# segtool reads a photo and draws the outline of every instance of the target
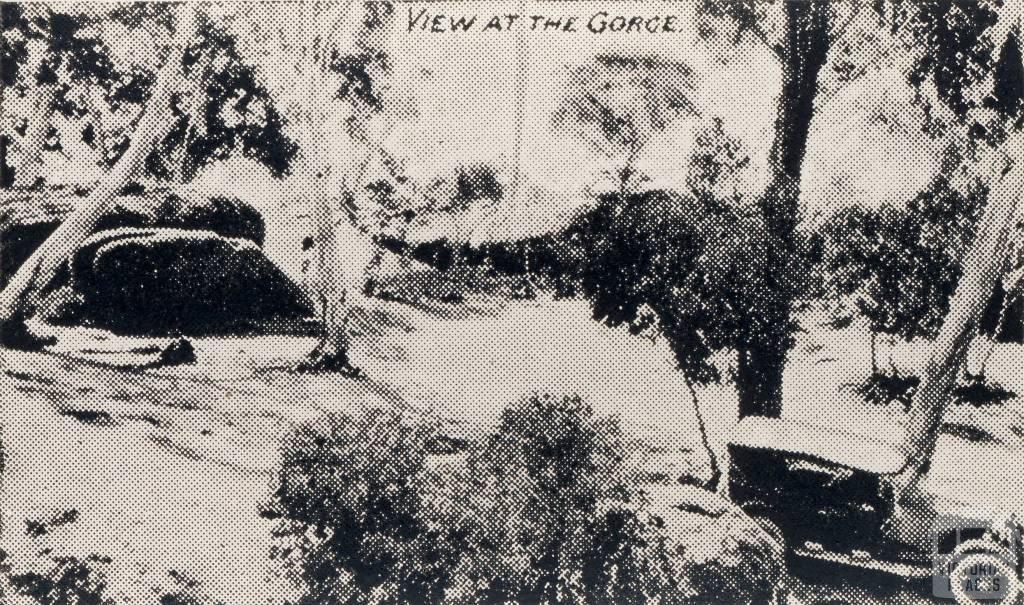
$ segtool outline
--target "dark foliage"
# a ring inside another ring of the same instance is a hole
[[[1017,393],[1009,390],[997,382],[988,382],[984,376],[968,374],[965,382],[957,386],[953,392],[953,403],[959,405],[968,405],[979,407],[1002,404],[1016,397]]]
[[[763,222],[757,214],[653,190],[624,198],[607,195],[596,209],[573,227],[583,244],[581,280],[583,294],[591,301],[595,318],[613,326],[627,324],[635,334],[653,328],[667,339],[686,378],[701,383],[718,379],[717,370],[707,362],[713,352],[724,349],[744,349],[778,330],[766,313],[775,291],[765,280],[805,287],[794,263],[783,266],[787,276],[767,276],[762,266],[768,238]]]
[[[0,4],[0,87],[3,91],[0,96],[10,94],[17,83],[22,65],[28,57],[28,41],[33,33],[23,7],[17,3],[5,2]],[[0,190],[12,187],[15,181],[15,167],[8,163],[9,147],[13,139],[6,131],[6,124],[0,127]]]
[[[1019,38],[1019,32],[1011,30],[1002,46],[993,71],[994,84],[991,96],[986,99],[986,106],[994,108],[1007,118],[1018,118],[1021,114],[1021,109],[1024,104],[1024,57],[1022,53]]]
[[[200,105],[201,117],[185,115],[183,99],[177,98],[173,111],[175,125],[146,161],[146,172],[159,178],[177,176],[187,181],[210,162],[226,159],[237,153],[260,162],[276,177],[287,175],[299,146],[284,133],[285,120],[278,110],[254,67],[245,63],[237,50],[235,38],[206,18],[200,21],[199,40],[187,51],[184,66],[192,78],[201,77],[200,70],[208,70],[204,101]],[[92,110],[82,92],[89,87],[100,87],[110,111],[118,111],[126,104],[141,105],[150,97],[155,80],[155,71],[138,65],[118,66],[112,62],[110,50],[99,36],[90,33],[94,18],[83,14],[49,11],[46,19],[29,22],[21,9],[8,9],[5,2],[4,27],[21,27],[26,34],[12,41],[4,35],[1,61],[5,86],[28,87],[28,83],[19,81],[19,67],[27,56],[26,35],[45,40],[47,47],[43,60],[33,77],[33,84],[48,86],[53,90],[53,108],[66,117],[83,118]],[[108,16],[130,27],[141,27],[143,22],[157,23],[171,30],[173,11],[166,5],[117,7]],[[101,162],[112,166],[129,146],[129,133],[113,133]],[[83,141],[95,147],[97,125],[90,122],[82,133]]]
[[[986,0],[898,0],[885,2],[876,0],[875,9],[894,32],[908,32],[922,51],[908,74],[910,84],[923,92],[915,98],[926,114],[925,132],[936,137],[945,136],[952,125],[935,110],[928,94],[922,90],[932,84],[940,102],[952,110],[954,122],[967,127],[967,136],[972,142],[995,146],[1005,142],[1011,131],[1022,126],[1021,106],[1022,82],[1019,31],[1014,27],[1005,39],[993,39],[993,26],[997,23],[999,2],[993,3]],[[976,94],[977,86],[991,77],[993,82],[991,93],[983,97]],[[980,108],[996,109],[995,116],[973,111]]]
[[[60,84],[62,79],[57,73],[63,68],[72,82],[92,82],[108,87],[117,75],[116,69],[109,56],[109,50],[100,38],[81,34],[87,22],[82,16],[51,12],[47,38],[49,44],[48,55],[40,67],[36,75],[37,84]],[[66,103],[65,114],[82,116],[85,109],[64,98]],[[71,86],[67,86],[63,90],[68,93]]]
[[[645,603],[656,595],[671,600],[682,591],[682,578],[670,576],[671,563],[663,536],[643,512],[643,502],[638,499],[623,435],[615,419],[596,417],[590,407],[578,399],[533,396],[506,410],[497,431],[478,449],[470,452],[467,482],[458,487],[476,524],[458,523],[470,556],[462,565],[462,578],[480,593],[473,602],[514,602]]]
[[[334,72],[340,75],[342,79],[335,98],[356,102],[374,111],[379,111],[383,106],[383,100],[373,75],[374,68],[387,69],[388,63],[387,55],[382,52],[366,51],[356,54],[344,55],[334,52],[329,67]]]
[[[504,194],[504,190],[493,168],[485,164],[474,164],[467,166],[459,167],[456,172],[456,178],[455,182],[456,192],[453,202],[453,206],[462,207],[472,202],[484,199],[495,201],[501,200]]]
[[[823,228],[824,246],[823,268],[825,275],[827,295],[841,299],[851,297],[858,312],[868,319],[872,331],[907,339],[934,336],[947,312],[950,300],[961,275],[961,260],[971,242],[987,196],[987,189],[978,185],[965,195],[951,187],[946,177],[938,176],[929,187],[901,208],[886,205],[874,210],[856,207],[841,211]]]
[[[25,14],[24,7],[16,3],[6,2],[0,4],[0,85],[8,88],[14,87],[18,80],[19,73],[23,63],[28,57],[27,41],[32,34],[31,25]],[[17,32],[20,36],[8,35]]]
[[[892,24],[905,26],[930,51],[922,53],[908,77],[912,85],[918,86],[929,80],[935,87],[941,100],[962,118],[976,105],[964,93],[988,74],[992,64],[993,43],[986,34],[988,29],[998,21],[998,14],[990,4],[981,0],[917,0],[885,3],[878,2],[878,7]]]
[[[279,535],[284,539],[274,553],[294,563],[309,592],[302,603],[482,603],[505,602],[645,603],[656,594],[669,599],[681,586],[655,522],[641,511],[626,464],[622,433],[614,420],[595,417],[589,406],[577,399],[536,396],[505,411],[498,429],[481,444],[471,445],[467,454],[430,461],[428,455],[438,441],[437,427],[387,411],[370,411],[359,417],[334,417],[300,428],[286,441],[274,500],[263,514],[280,520]]]
[[[185,65],[193,77],[201,77],[200,70],[207,70],[203,101],[200,105],[201,118],[186,115],[181,105],[175,108],[175,126],[146,161],[147,171],[158,177],[167,178],[175,174],[184,180],[190,180],[201,168],[214,161],[227,159],[237,152],[262,164],[276,177],[288,175],[292,161],[298,153],[298,145],[284,133],[285,120],[274,104],[270,93],[262,83],[255,68],[245,63],[237,49],[235,36],[205,19],[200,26],[199,40],[186,54]],[[170,164],[178,149],[185,150],[179,167]],[[146,86],[146,81],[139,81],[136,88]]]
[[[107,587],[105,569],[111,562],[110,558],[91,555],[83,559],[70,556],[52,557],[49,568],[43,571],[31,571],[20,573],[11,573],[6,577],[6,581],[13,593],[28,598],[41,605],[113,605],[114,600],[105,594]]]
[[[920,378],[912,375],[902,375],[897,369],[893,369],[889,372],[874,372],[862,383],[854,386],[854,390],[868,402],[877,405],[887,405],[893,402],[900,402],[906,410],[910,408],[913,395],[920,382]]]
[[[424,523],[423,485],[428,443],[434,427],[409,420],[398,414],[376,409],[356,418],[336,417],[298,429],[286,441],[282,450],[282,463],[272,509],[264,513],[287,520],[283,532],[293,539],[278,554],[284,558],[297,553],[300,576],[309,590],[304,603],[371,603],[370,593],[377,590],[387,595],[381,602],[439,602],[438,584],[443,588],[443,568],[434,550],[443,546],[439,536]]]

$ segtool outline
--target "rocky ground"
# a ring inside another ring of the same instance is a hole
[[[196,339],[196,364],[158,369],[118,369],[82,360],[81,350],[106,346],[81,330],[65,336],[53,354],[7,353],[2,360],[4,474],[0,547],[8,554],[5,563],[23,570],[68,554],[80,562],[96,554],[118,602],[154,602],[159,595],[181,595],[233,604],[278,603],[295,589],[270,562],[271,524],[257,513],[269,493],[279,439],[294,423],[323,413],[382,404],[401,406],[440,418],[453,436],[471,437],[493,425],[504,405],[530,392],[579,393],[601,413],[617,414],[650,456],[652,468],[675,475],[706,472],[689,395],[663,345],[591,322],[585,304],[575,301],[485,301],[448,307],[448,313],[393,304],[368,314],[380,328],[357,339],[355,360],[368,377],[365,381],[287,372],[314,343],[302,337]],[[864,412],[891,420],[898,411],[859,404],[842,385],[862,372],[867,340],[813,329],[798,344],[787,380],[787,414],[835,420],[865,418]],[[795,603],[916,602],[913,590],[876,577],[832,582],[817,570],[792,580]],[[995,440],[969,444],[997,457],[1020,460],[1024,447],[1020,399],[995,412],[957,411],[962,420],[994,433]],[[735,416],[735,401],[726,385],[701,390],[701,404],[718,450]],[[1024,391],[1015,367],[1018,351],[1009,346],[998,350],[992,372],[1018,392]],[[959,452],[968,445],[947,434],[946,451]],[[914,364],[911,351],[896,356]]]

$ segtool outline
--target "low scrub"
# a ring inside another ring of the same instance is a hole
[[[980,407],[1003,404],[1017,396],[1017,393],[1006,388],[998,382],[987,380],[985,376],[981,375],[968,374],[965,381],[953,390],[953,403],[960,405],[970,405],[976,407]]]
[[[436,454],[438,426],[389,411],[375,410],[357,417],[331,416],[299,428],[286,440],[276,490],[263,514],[278,520],[274,557],[282,559],[306,592],[300,604],[429,603],[693,603],[711,596],[700,589],[710,579],[692,573],[695,568],[638,488],[640,478],[626,452],[630,451],[616,419],[599,417],[580,399],[533,396],[507,409],[494,433],[451,454],[450,447]],[[728,579],[716,587],[753,585],[761,579]],[[746,594],[734,602],[766,602],[763,595]]]
[[[96,555],[80,558],[72,556],[55,556],[42,559],[31,570],[12,569],[6,555],[0,550],[0,596],[6,595],[13,602],[28,605],[113,605],[114,600],[107,595],[107,583],[106,570],[111,562],[109,558]]]
[[[903,405],[904,409],[909,409],[914,394],[920,383],[920,378],[913,375],[905,375],[894,369],[889,372],[874,371],[863,383],[854,385],[854,390],[869,403],[880,405],[887,405],[894,402],[898,402]]]

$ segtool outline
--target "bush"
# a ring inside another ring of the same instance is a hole
[[[297,428],[285,441],[276,492],[265,514],[280,521],[274,556],[285,559],[306,590],[301,604],[438,603],[695,603],[725,596],[738,603],[767,603],[781,578],[781,551],[753,521],[719,501],[715,510],[690,505],[684,497],[656,510],[639,485],[643,476],[625,453],[632,450],[615,418],[598,418],[587,404],[575,397],[557,398],[545,395],[529,397],[506,410],[496,431],[475,444],[444,439],[437,426],[393,411],[373,410],[358,417],[334,416]],[[715,501],[715,495],[701,491],[697,501]]]
[[[965,381],[957,386],[953,392],[953,403],[957,405],[970,405],[974,407],[982,407],[990,405],[1001,405],[1017,396],[1017,393],[1006,388],[1000,383],[993,381],[988,381],[985,376],[968,373],[965,377]]]
[[[308,590],[304,604],[438,602],[443,583],[442,536],[433,535],[426,523],[423,495],[431,490],[424,484],[428,444],[436,432],[432,425],[414,422],[395,412],[373,410],[359,417],[335,416],[298,428],[284,441],[282,461],[272,505],[264,514],[283,519],[279,531],[284,544],[272,554],[288,560]]]
[[[40,605],[113,605],[114,600],[106,595],[107,589],[106,569],[111,563],[111,558],[95,555],[79,558],[72,556],[55,556],[42,559],[38,568],[28,571],[14,571],[4,561],[3,551],[0,551],[0,596],[7,594],[20,596],[23,603],[36,603]]]
[[[906,411],[911,407],[913,396],[920,383],[920,378],[913,375],[904,375],[892,368],[891,372],[875,371],[861,383],[854,386],[854,390],[867,402],[878,405],[887,405],[895,401],[901,403]]]
[[[555,602],[606,603],[686,602],[694,590],[685,575],[685,566],[663,524],[640,495],[621,429],[615,419],[599,418],[580,399],[533,396],[505,411],[497,431],[462,454],[431,456],[438,434],[436,426],[407,418],[395,412],[374,411],[357,418],[332,417],[297,429],[286,441],[274,499],[266,514],[280,519],[278,556],[288,560],[307,589],[303,604]]]
[[[667,601],[685,585],[654,516],[648,513],[637,489],[637,475],[624,455],[627,449],[620,427],[615,419],[595,417],[591,408],[577,398],[531,397],[505,411],[497,431],[470,453],[460,480],[454,482],[444,500],[463,503],[459,509],[438,508],[440,522],[453,528],[463,555],[453,574],[449,600],[460,603],[497,602],[538,603],[646,603],[661,594]]]

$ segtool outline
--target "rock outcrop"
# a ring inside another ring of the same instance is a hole
[[[119,228],[96,234],[83,243],[72,260],[70,285],[81,298],[74,321],[119,333],[154,336],[175,334],[200,335],[246,332],[276,321],[298,320],[312,315],[311,305],[302,291],[248,239],[224,237],[212,231],[159,228]]]

